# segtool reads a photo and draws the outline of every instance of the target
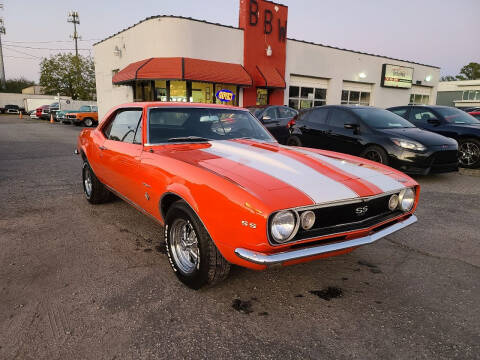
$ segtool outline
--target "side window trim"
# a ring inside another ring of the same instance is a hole
[[[118,109],[114,111],[106,122],[105,126],[102,127],[102,132],[105,137],[107,141],[108,140],[126,143],[137,145],[142,145],[143,139],[143,134],[142,137],[142,142],[140,143],[135,142],[136,134],[139,128],[139,124],[141,124],[143,119],[143,108],[139,107],[124,107]],[[137,124],[132,142],[121,140],[115,140],[110,138],[112,126],[114,122],[119,114],[128,111],[140,111],[140,118]],[[106,128],[110,131],[108,137],[105,132]]]

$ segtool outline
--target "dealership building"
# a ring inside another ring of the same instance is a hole
[[[435,104],[439,77],[439,67],[317,44],[288,38],[287,33],[288,7],[265,0],[240,0],[239,27],[234,27],[178,16],[156,16],[150,17],[99,42],[94,45],[94,55],[99,116],[103,116],[111,107],[131,101],[157,101],[219,103],[241,106],[262,105],[288,105],[297,109],[328,104],[355,104],[385,107],[414,103]]]

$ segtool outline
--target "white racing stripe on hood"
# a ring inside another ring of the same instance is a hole
[[[307,195],[316,203],[320,203],[346,199],[355,198],[359,196],[352,190],[343,184],[321,174],[310,167],[290,157],[263,149],[226,140],[227,141],[210,141],[211,147],[201,150],[211,154],[234,161],[263,172],[282,181],[303,192]]]
[[[383,173],[366,167],[353,164],[348,161],[337,159],[310,151],[298,148],[289,147],[289,149],[300,153],[308,155],[332,165],[358,178],[371,182],[380,189],[385,192],[401,189],[405,187],[402,183]]]

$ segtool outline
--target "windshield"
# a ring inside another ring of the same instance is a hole
[[[400,116],[393,113],[387,110],[375,108],[360,108],[351,110],[356,114],[362,119],[365,124],[372,128],[379,129],[408,128],[416,127],[414,125]]]
[[[188,142],[214,140],[221,140],[241,138],[249,138],[271,142],[276,141],[272,137],[259,122],[248,111],[232,109],[198,108],[189,107],[181,108],[173,108],[162,107],[149,109],[149,143],[154,144],[179,141]]]
[[[448,122],[454,124],[477,124],[480,122],[469,114],[461,110],[454,108],[436,108],[435,110]]]
[[[266,108],[264,107],[249,107],[248,109],[254,116],[258,118],[259,114]]]

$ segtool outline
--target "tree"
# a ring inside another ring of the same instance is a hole
[[[58,93],[65,96],[69,96],[73,99],[88,100],[95,100],[96,96],[95,82],[94,65],[92,58],[79,55],[78,57],[69,53],[61,53],[42,60],[40,66],[40,85],[44,87],[45,94],[55,95]]]
[[[448,75],[444,76],[442,76],[440,80],[441,81],[455,81],[457,80],[454,76]]]
[[[0,92],[13,93],[21,93],[24,88],[35,85],[35,83],[22,77],[18,78],[10,79],[6,80],[6,86],[0,90]]]
[[[455,76],[447,75],[442,77],[440,81],[446,81],[467,80],[473,80],[480,79],[480,63],[471,62],[470,63],[462,67],[459,74]]]
[[[480,79],[480,63],[471,62],[470,63],[466,65],[461,68],[460,73],[457,77],[460,80],[473,80]]]

